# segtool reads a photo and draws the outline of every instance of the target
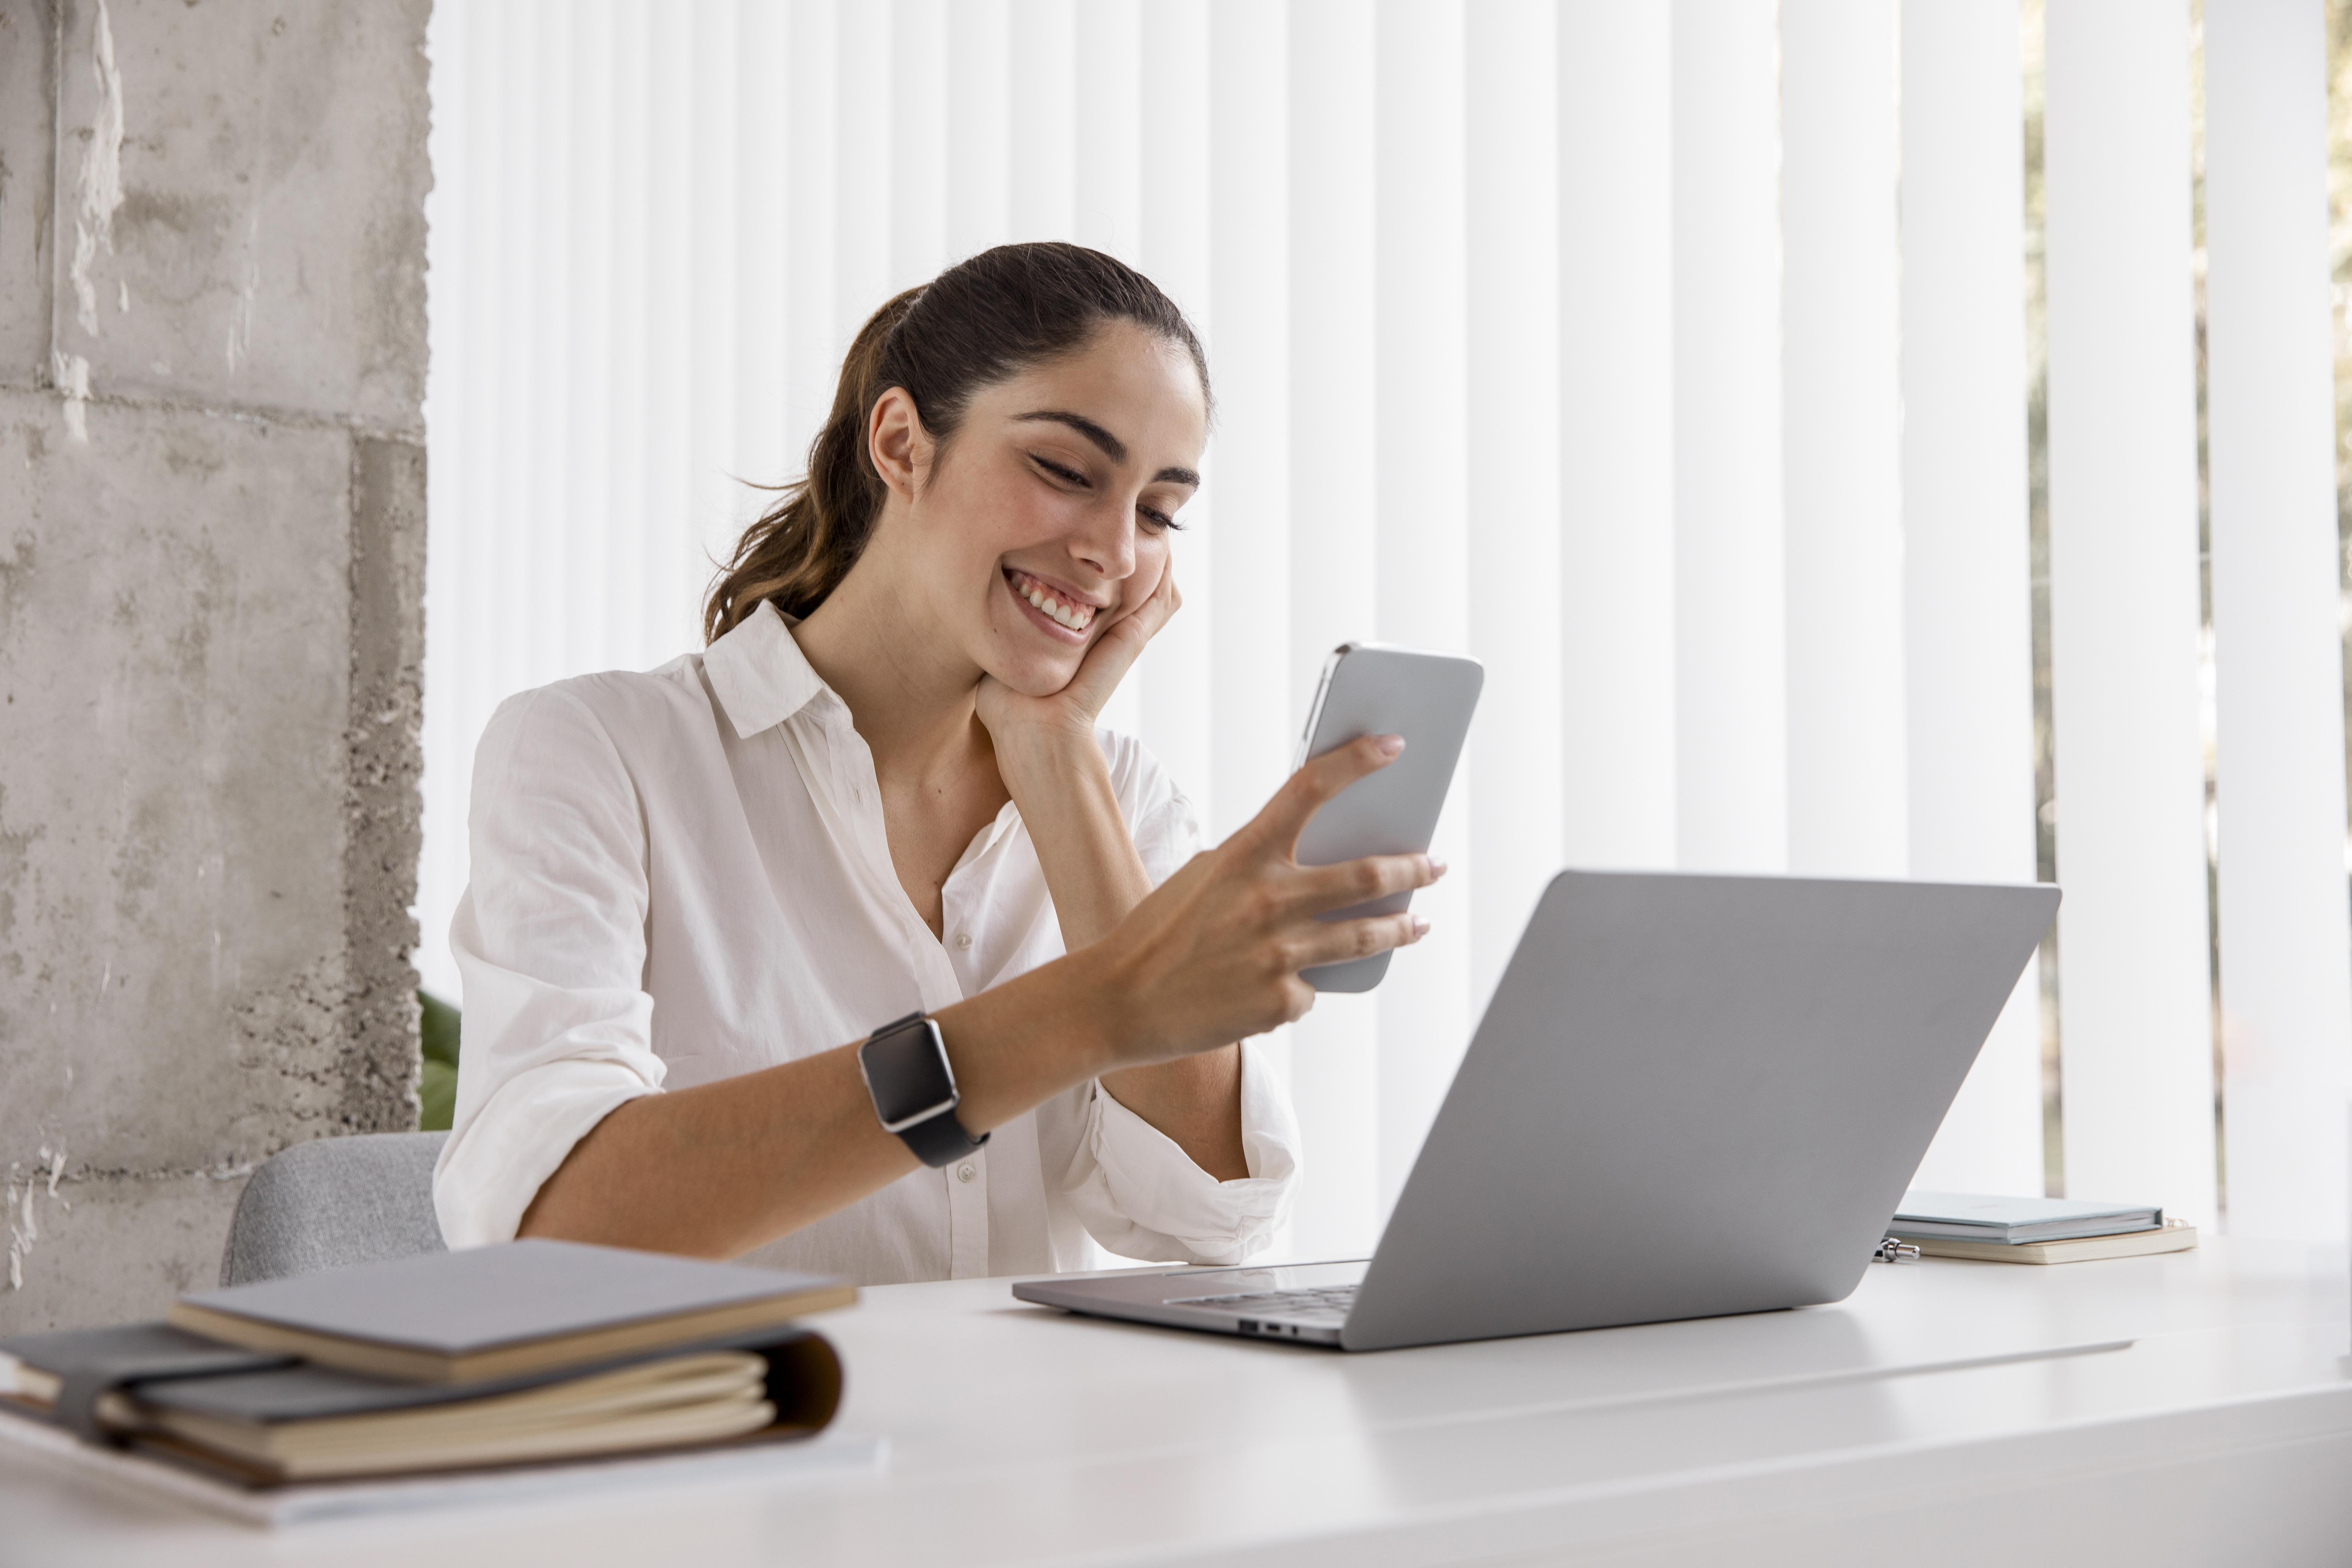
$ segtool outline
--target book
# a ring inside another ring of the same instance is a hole
[[[658,1254],[548,1240],[528,1239],[482,1247],[401,1258],[183,1296],[166,1313],[169,1325],[218,1342],[383,1378],[463,1384],[650,1353],[769,1327],[856,1301],[856,1288],[836,1279]]]
[[[457,1468],[684,1446],[740,1436],[775,1426],[777,1408],[766,1399],[767,1363],[746,1351],[721,1351],[671,1356],[527,1390],[467,1399],[455,1405],[292,1419],[268,1419],[202,1409],[208,1384],[270,1379],[283,1374],[163,1383],[143,1393],[113,1393],[101,1397],[99,1414],[108,1430],[136,1439],[153,1437],[187,1449],[194,1458],[264,1480],[310,1479]]]
[[[2175,1219],[2159,1227],[2101,1237],[2009,1244],[1929,1237],[1916,1243],[1924,1256],[1994,1262],[2045,1265],[2150,1255],[2197,1248],[2199,1243],[2197,1230],[2187,1222]]]
[[[1979,1242],[1997,1245],[2062,1240],[2156,1229],[2164,1220],[2159,1207],[2076,1200],[2012,1197],[1915,1191],[1907,1193],[1886,1230],[1902,1240],[1919,1242],[1933,1238]]]
[[[823,1337],[795,1326],[750,1331],[692,1349],[471,1384],[405,1382],[212,1346],[212,1365],[180,1330],[152,1323],[0,1342],[14,1374],[0,1408],[248,1486],[530,1464],[724,1443],[806,1436],[824,1427],[837,1408],[843,1381],[838,1357]]]

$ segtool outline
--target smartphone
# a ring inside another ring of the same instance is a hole
[[[1325,663],[1293,768],[1365,734],[1398,733],[1407,742],[1404,751],[1389,765],[1357,782],[1318,809],[1299,836],[1296,858],[1301,865],[1325,865],[1375,855],[1427,851],[1483,686],[1483,668],[1475,659],[1372,643],[1352,642],[1337,647]],[[1318,992],[1360,993],[1374,989],[1385,974],[1392,953],[1384,952],[1370,957],[1301,971]],[[1319,917],[1335,921],[1402,911],[1411,902],[1408,891]]]

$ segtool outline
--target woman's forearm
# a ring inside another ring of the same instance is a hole
[[[1150,891],[1150,881],[1128,830],[1104,755],[1091,735],[1064,737],[1057,745],[1033,742],[999,749],[999,771],[1020,806],[1055,904],[1066,950],[1075,952],[1108,934]],[[1100,1081],[1118,1100],[1174,1142],[1203,1170],[1220,1180],[1242,1179],[1249,1174],[1241,1135],[1239,1047],[1230,1046],[1197,1056],[1107,1073]]]
[[[1150,891],[1151,884],[1125,823],[1104,754],[1090,734],[1046,741],[1025,737],[998,745],[999,772],[1017,804],[1053,897],[1066,951],[1075,952],[1108,934]]]
[[[860,1074],[854,1044],[721,1082],[629,1100],[607,1116],[574,1147],[525,1213],[518,1234],[720,1258],[737,1257],[849,1205],[916,1168],[918,1162],[900,1139],[882,1130]],[[936,1014],[961,1098],[957,1118],[974,1134],[989,1131],[1052,1096],[1098,1074],[1108,1063],[1117,1002],[1087,963],[1066,959]]]
[[[1121,1103],[1180,1146],[1203,1171],[1219,1181],[1242,1180],[1250,1174],[1241,1131],[1241,1050],[1236,1043],[1190,1058],[1102,1074],[1101,1085]]]

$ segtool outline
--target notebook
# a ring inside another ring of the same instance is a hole
[[[2155,1229],[2164,1223],[2160,1207],[2077,1200],[1980,1195],[1912,1190],[1906,1194],[1887,1228],[1889,1233],[1904,1240],[1952,1239],[1999,1245],[2063,1240]]]
[[[640,1355],[783,1323],[856,1301],[856,1288],[835,1279],[638,1251],[528,1238],[496,1246],[403,1258],[183,1296],[166,1314],[169,1324],[212,1341],[368,1374],[419,1382],[467,1384]]]
[[[837,1355],[822,1337],[797,1327],[752,1331],[701,1346],[612,1363],[461,1385],[403,1382],[209,1345],[160,1323],[0,1341],[14,1378],[0,1385],[0,1405],[116,1447],[129,1447],[247,1486],[455,1470],[808,1436],[824,1427],[837,1408],[843,1381]]]
[[[2019,1264],[2045,1265],[2137,1257],[2194,1249],[2199,1244],[2197,1230],[2177,1217],[2156,1228],[2095,1237],[2042,1242],[2000,1243],[1927,1237],[1916,1242],[1923,1256]]]

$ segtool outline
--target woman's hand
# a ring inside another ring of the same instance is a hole
[[[1001,752],[1020,749],[1023,740],[1041,736],[1055,741],[1080,739],[1091,745],[1095,725],[1103,708],[1150,641],[1181,605],[1171,563],[1166,563],[1148,595],[1108,625],[1090,647],[1068,684],[1057,692],[1036,698],[1023,695],[989,676],[982,678],[977,695],[977,713]]]
[[[1142,901],[1100,942],[1078,954],[1117,999],[1121,1066],[1138,1065],[1213,1048],[1297,1019],[1311,1007],[1317,994],[1299,971],[1370,955],[1417,942],[1429,925],[1412,912],[1327,922],[1315,917],[1436,881],[1445,868],[1423,854],[1374,857],[1322,867],[1301,867],[1294,857],[1299,834],[1315,811],[1351,784],[1387,764],[1403,749],[1401,737],[1364,737],[1316,758],[1297,773],[1252,821],[1214,850],[1198,855]]]

